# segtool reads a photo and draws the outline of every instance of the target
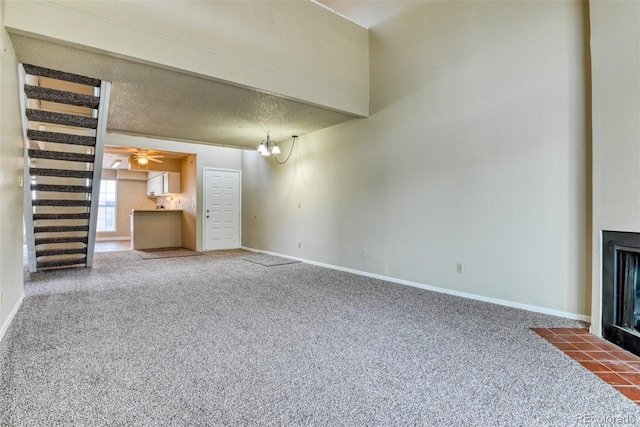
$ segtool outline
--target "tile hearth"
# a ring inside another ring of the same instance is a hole
[[[640,405],[640,358],[604,339],[591,334],[585,329],[543,328],[530,328],[537,334],[552,344],[631,400]]]

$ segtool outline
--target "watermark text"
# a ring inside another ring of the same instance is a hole
[[[634,415],[614,415],[592,414],[577,414],[576,417],[576,422],[580,424],[591,425],[589,424],[598,425],[637,425],[640,419]]]

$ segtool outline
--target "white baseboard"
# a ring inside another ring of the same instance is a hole
[[[96,241],[123,241],[130,240],[132,239],[128,236],[118,236],[110,237],[106,236],[102,236],[100,237],[96,237]]]
[[[292,259],[313,265],[373,278],[390,282],[418,288],[430,291],[471,299],[524,310],[544,314],[575,320],[591,323],[591,316],[573,313],[532,305],[494,298],[458,291],[428,285],[362,271],[343,267],[290,256],[268,251],[265,251],[247,247],[241,247],[243,249],[254,252],[264,253],[276,256]]]
[[[7,319],[5,323],[0,329],[0,342],[1,342],[9,326],[13,320],[19,309],[23,301],[25,296],[23,292],[19,299],[14,306]]]

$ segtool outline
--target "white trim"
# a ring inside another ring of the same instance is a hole
[[[9,326],[13,320],[19,309],[23,301],[25,296],[24,293],[23,293],[15,304],[6,321],[0,330],[0,342],[2,341]]]
[[[309,0],[313,3],[324,8],[325,9],[341,17],[342,18],[347,20],[365,29],[369,30],[369,27],[366,26],[360,23],[328,6],[322,3],[317,0]]]
[[[94,148],[93,175],[91,182],[92,187],[89,223],[87,251],[86,256],[86,267],[91,268],[93,263],[97,230],[97,223],[100,189],[100,184],[102,172],[102,166],[104,151],[110,94],[111,83],[107,81],[101,81],[99,104],[97,111],[98,125],[95,132],[96,142]]]
[[[26,115],[26,111],[28,103],[26,94],[24,89],[27,78],[26,72],[21,62],[18,67],[18,74],[20,89],[20,102],[22,125],[22,132],[24,144],[24,149],[23,160],[24,164],[23,173],[23,219],[25,239],[27,246],[27,259],[29,271],[34,274],[37,270],[33,213],[32,197],[31,187],[30,160],[28,152],[30,146],[30,142],[27,136],[27,132],[29,128],[29,121]]]
[[[362,271],[299,258],[281,254],[269,251],[265,251],[243,246],[242,248],[249,251],[273,255],[291,259],[318,266],[368,277],[431,291],[494,304],[544,314],[575,320],[583,321],[589,323],[591,320],[591,316],[573,313],[532,305],[526,304],[474,294],[428,285]]]
[[[98,237],[97,235],[96,240],[97,241],[122,241],[131,240],[131,237],[129,236],[118,236],[112,237],[106,236],[102,236]]]

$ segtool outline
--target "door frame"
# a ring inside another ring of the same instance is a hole
[[[242,247],[242,171],[238,169],[220,168],[212,167],[202,167],[202,207],[201,211],[202,237],[202,251],[214,250],[206,248],[207,242],[206,212],[207,200],[206,175],[208,171],[229,172],[238,173],[238,201],[239,199],[238,208],[238,223],[239,233],[238,237],[239,241],[239,248]]]

